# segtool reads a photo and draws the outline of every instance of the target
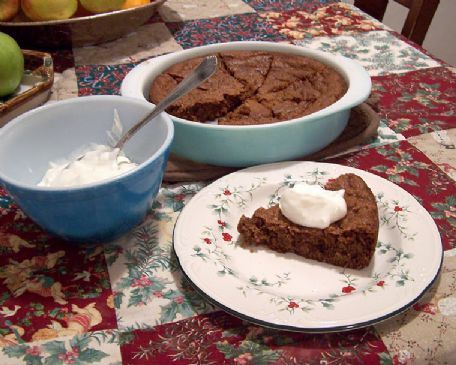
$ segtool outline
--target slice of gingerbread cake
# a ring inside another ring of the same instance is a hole
[[[279,205],[275,205],[267,209],[263,208],[257,209],[251,218],[245,216],[241,217],[237,228],[240,234],[244,247],[264,246],[282,253],[290,252],[311,259],[343,267],[355,269],[361,269],[368,266],[374,254],[378,236],[379,222],[376,200],[372,192],[365,182],[358,176],[354,174],[344,174],[335,179],[329,181],[324,188],[332,191],[345,189],[344,197],[347,207],[347,212],[344,217],[323,229],[306,227],[292,222],[282,214]]]

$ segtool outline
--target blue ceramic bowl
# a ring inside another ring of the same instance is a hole
[[[124,79],[121,90],[122,95],[144,99],[148,98],[149,91],[154,79],[172,65],[193,58],[225,51],[261,51],[276,52],[311,57],[330,66],[340,73],[347,83],[348,89],[345,95],[333,104],[319,111],[303,117],[277,123],[259,125],[239,126],[215,125],[194,122],[174,116],[170,116],[175,124],[175,138],[172,148],[172,152],[187,159],[215,165],[241,167],[300,158],[320,150],[332,142],[342,133],[348,121],[351,108],[360,104],[369,96],[371,88],[371,80],[365,69],[358,63],[345,57],[293,45],[268,42],[244,41],[208,45],[197,47],[147,60],[135,67]]]
[[[0,130],[0,181],[22,210],[43,229],[64,239],[79,242],[105,242],[122,235],[141,222],[157,195],[163,176],[174,132],[173,124],[168,115],[163,113],[137,133],[124,147],[125,154],[133,161],[139,164],[137,168],[121,175],[95,183],[71,188],[53,188],[36,186],[49,166],[49,162],[67,158],[76,150],[91,143],[108,144],[106,131],[112,128],[114,108],[118,111],[125,131],[154,107],[151,104],[141,100],[117,96],[90,96],[72,99],[44,106],[19,116]]]

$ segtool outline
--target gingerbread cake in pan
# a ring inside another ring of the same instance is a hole
[[[218,69],[208,80],[166,109],[171,115],[196,122],[204,122],[218,120],[219,125],[242,125],[265,124],[288,120],[304,116],[322,109],[334,103],[346,93],[347,86],[343,77],[335,70],[319,61],[308,57],[278,53],[271,53],[260,51],[234,51],[218,53]],[[150,100],[155,103],[160,102],[185,77],[202,62],[203,58],[193,58],[172,66],[154,80],[150,90]]]

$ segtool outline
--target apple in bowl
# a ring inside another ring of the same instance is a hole
[[[20,0],[0,0],[0,21],[6,21],[10,20],[15,16],[16,16],[19,11],[20,7]]]
[[[113,11],[121,9],[125,2],[125,0],[80,0],[80,2],[83,8],[84,8],[90,12],[95,13],[101,13]]]
[[[21,0],[21,5],[22,9],[26,16],[32,20],[38,21],[57,20],[61,20],[70,18],[76,11],[78,7],[78,0]]]

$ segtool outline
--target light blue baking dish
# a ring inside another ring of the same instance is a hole
[[[371,89],[371,79],[367,72],[359,63],[344,57],[293,45],[268,42],[247,41],[216,44],[186,50],[148,60],[138,65],[127,75],[122,84],[121,91],[122,95],[144,99],[148,99],[149,89],[154,79],[173,64],[192,58],[224,51],[242,50],[279,52],[311,57],[332,67],[344,77],[348,85],[348,89],[345,95],[335,103],[315,113],[296,119],[272,124],[247,126],[221,126],[194,122],[171,116],[175,127],[175,137],[172,147],[172,152],[180,156],[191,160],[209,164],[224,166],[241,167],[300,158],[320,150],[336,139],[345,128],[352,108],[362,103],[369,96]]]

